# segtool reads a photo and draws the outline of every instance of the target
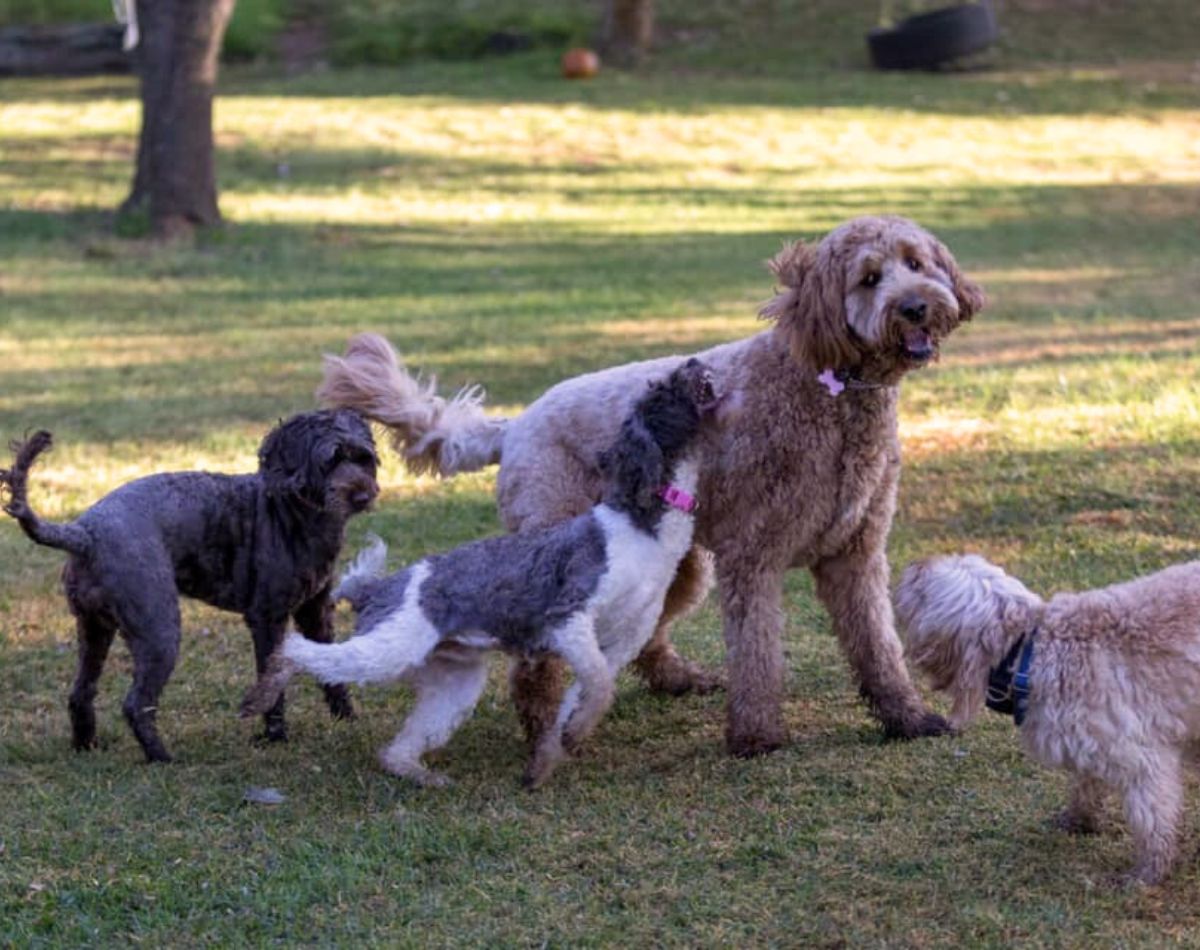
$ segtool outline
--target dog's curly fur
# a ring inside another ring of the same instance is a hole
[[[1095,832],[1103,799],[1110,790],[1121,795],[1137,858],[1128,880],[1152,884],[1162,880],[1173,862],[1182,803],[1181,765],[1187,747],[1200,738],[1200,562],[1178,565],[1142,578],[1091,591],[1057,594],[1046,602],[995,565],[976,555],[930,558],[907,567],[895,592],[908,658],[953,700],[951,723],[960,728],[968,724],[983,706],[990,670],[1001,662],[1015,642],[1035,630],[1028,707],[1020,732],[1023,747],[1037,762],[1074,773],[1070,804],[1057,820],[1062,828],[1077,832]]]
[[[555,727],[544,734],[525,774],[526,784],[534,788],[546,780],[566,754],[585,741],[613,700],[617,673],[638,654],[651,635],[679,561],[691,547],[694,521],[690,493],[696,490],[701,443],[736,413],[736,400],[714,392],[707,367],[693,359],[645,391],[600,462],[609,482],[603,502],[585,514],[539,529],[479,540],[425,559],[386,578],[380,576],[387,555],[381,541],[361,555],[333,595],[350,601],[357,615],[356,636],[339,644],[314,644],[289,634],[262,678],[243,700],[243,716],[269,708],[294,672],[303,669],[327,683],[408,680],[416,689],[417,701],[399,734],[379,756],[386,770],[422,784],[445,784],[445,777],[422,764],[424,754],[445,744],[475,706],[486,681],[485,654],[495,648],[520,656],[550,652],[567,660],[577,677],[557,713]]]
[[[51,434],[41,430],[15,448],[13,467],[0,471],[0,484],[11,493],[6,509],[33,541],[70,553],[63,575],[66,597],[77,622],[78,670],[68,703],[75,749],[91,748],[97,740],[94,705],[97,683],[115,634],[119,629],[133,655],[134,682],[123,704],[124,716],[150,762],[171,760],[155,726],[159,697],[175,666],[180,640],[179,594],[242,614],[251,631],[259,674],[283,637],[289,616],[311,640],[330,641],[333,635],[329,587],[348,518],[370,506],[377,494],[375,445],[368,425],[356,411],[340,410],[298,414],[274,428],[260,445],[258,473],[232,476],[200,472],[163,473],[136,480],[109,493],[70,524],[43,522],[27,503],[27,478],[35,459],[52,444]],[[328,707],[338,717],[353,716],[353,706],[344,686],[326,688]],[[265,715],[267,739],[286,738],[283,697]]]
[[[783,289],[761,311],[775,325],[763,333],[696,354],[714,368],[718,388],[741,391],[745,408],[704,460],[696,548],[684,559],[654,637],[637,664],[653,686],[672,692],[713,685],[713,679],[679,657],[668,640],[671,621],[697,604],[710,587],[713,565],[720,586],[730,690],[727,745],[738,756],[767,752],[783,743],[782,575],[791,567],[809,567],[864,696],[890,736],[913,737],[944,732],[946,723],[924,707],[908,676],[893,625],[885,547],[894,511],[900,464],[896,417],[897,385],[906,373],[936,357],[940,340],[984,305],[981,289],[963,275],[946,246],[910,220],[868,216],[845,223],[815,244],[798,243],[784,249],[770,265]],[[599,499],[603,479],[595,461],[646,381],[664,377],[686,357],[675,356],[617,367],[559,383],[511,420],[484,417],[477,390],[446,401],[405,373],[385,339],[368,333],[351,340],[345,358],[328,357],[319,397],[329,404],[354,407],[391,427],[395,442],[412,467],[448,475],[500,462],[498,497],[502,518],[510,530],[526,530],[576,515]],[[517,667],[513,690],[527,730],[536,733],[551,723],[558,691],[550,661]],[[837,397],[817,379],[827,369],[848,387]]]

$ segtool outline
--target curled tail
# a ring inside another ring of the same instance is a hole
[[[387,547],[384,541],[374,534],[369,534],[367,538],[368,544],[355,558],[332,593],[331,598],[334,602],[345,599],[349,601],[356,613],[361,611],[362,607],[377,579],[383,574],[386,565]]]
[[[8,503],[4,505],[4,511],[16,519],[29,538],[37,543],[79,555],[86,554],[90,547],[90,538],[84,530],[74,523],[60,524],[43,521],[30,508],[27,498],[27,480],[29,472],[38,456],[52,446],[52,434],[40,429],[24,442],[13,442],[14,461],[11,469],[0,469],[0,488],[7,488],[10,496]]]
[[[483,393],[479,387],[466,387],[448,400],[436,394],[435,380],[423,382],[406,371],[388,341],[378,334],[360,334],[350,340],[344,357],[327,354],[324,358],[324,378],[316,393],[321,402],[336,407],[352,408],[390,428],[394,445],[413,472],[433,472],[445,477],[499,463],[507,420],[487,418],[482,409]]]

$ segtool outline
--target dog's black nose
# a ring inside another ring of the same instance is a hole
[[[355,510],[364,510],[370,506],[375,496],[375,492],[367,490],[361,490],[353,493],[350,498],[351,504]]]
[[[899,304],[899,313],[906,319],[912,322],[917,323],[924,319],[927,308],[926,302],[922,299],[918,297],[908,297],[901,300]]]

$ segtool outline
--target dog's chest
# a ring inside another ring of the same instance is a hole
[[[597,620],[598,634],[603,642],[611,637],[633,632],[647,616],[657,620],[658,610],[683,556],[691,545],[693,529],[692,518],[682,512],[670,511],[663,515],[656,532],[651,534],[637,528],[626,515],[601,506],[595,511],[604,531],[607,560],[606,569],[589,604]]]

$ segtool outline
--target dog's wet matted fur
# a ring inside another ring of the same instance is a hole
[[[904,665],[889,598],[886,552],[900,472],[897,409],[900,383],[909,372],[934,361],[944,338],[981,308],[984,296],[938,239],[908,219],[867,216],[848,222],[814,243],[798,243],[783,250],[771,264],[781,289],[761,311],[774,325],[762,333],[695,354],[713,368],[717,387],[743,393],[743,409],[702,461],[695,546],[681,564],[654,635],[636,664],[652,686],[673,693],[714,686],[718,680],[677,655],[669,639],[670,623],[702,600],[715,573],[721,599],[729,689],[727,745],[738,756],[767,752],[785,741],[782,579],[789,568],[808,567],[865,699],[889,736],[912,737],[943,733],[947,723],[923,704]],[[384,338],[368,334],[351,340],[344,357],[328,357],[319,397],[329,404],[354,407],[388,426],[410,466],[448,476],[499,462],[498,497],[502,519],[511,531],[539,528],[586,511],[601,495],[604,477],[595,462],[647,381],[662,379],[687,358],[680,355],[615,367],[561,382],[511,419],[486,416],[474,391],[446,401],[406,372]],[[514,695],[528,731],[535,735],[553,724],[560,666],[552,660],[525,660],[513,674]]]
[[[14,447],[15,461],[0,477],[10,496],[5,508],[34,542],[69,552],[62,581],[77,626],[78,670],[68,703],[75,749],[89,749],[97,741],[94,703],[98,681],[115,634],[120,631],[133,657],[133,684],[123,703],[124,716],[150,762],[171,759],[156,727],[159,698],[175,666],[181,638],[180,594],[241,614],[252,632],[258,673],[281,641],[290,617],[307,638],[328,642],[333,636],[329,587],[348,518],[368,508],[377,495],[375,447],[370,429],[359,414],[349,409],[298,414],[274,428],[260,445],[258,473],[237,475],[191,472],[162,473],[135,480],[109,493],[71,523],[51,523],[38,518],[27,501],[27,477],[37,457],[52,445],[51,433],[41,431]],[[286,738],[283,696],[264,714],[268,740]],[[344,686],[326,688],[328,707],[338,717],[353,716],[353,706]]]

